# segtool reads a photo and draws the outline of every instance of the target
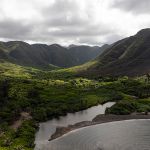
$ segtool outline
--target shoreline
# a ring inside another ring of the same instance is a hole
[[[95,125],[106,123],[118,121],[130,120],[137,119],[150,119],[150,114],[147,115],[143,114],[139,114],[123,115],[113,115],[109,114],[111,115],[98,115],[94,118],[93,119],[92,121],[84,121],[71,125],[66,126],[68,127],[57,127],[55,133],[51,135],[50,139],[48,140],[50,141],[54,140],[60,137],[61,137],[66,134],[77,129],[78,129],[90,126]]]

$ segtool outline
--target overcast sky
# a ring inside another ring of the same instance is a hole
[[[79,44],[100,45],[103,43],[112,43],[127,36],[134,35],[139,29],[150,27],[150,0],[0,0],[0,40],[4,41],[13,40],[21,40],[26,41],[32,43],[48,43],[46,44],[58,43],[64,45],[75,44]]]

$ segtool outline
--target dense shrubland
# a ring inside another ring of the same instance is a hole
[[[139,112],[145,113],[150,112],[150,83],[145,80],[145,78],[140,78],[135,80],[133,80],[129,79],[124,81],[121,81],[122,89],[122,90],[125,95],[124,94],[124,99],[118,102],[110,108],[109,107],[106,111],[106,113],[117,114],[125,115],[126,114],[130,114],[136,112],[138,113]]]
[[[107,109],[106,113],[123,114],[128,114],[137,111],[137,112],[150,111],[150,101],[148,98],[150,95],[150,84],[146,82],[144,78],[128,79],[128,77],[120,77],[122,78],[114,77],[110,77],[93,79],[77,78],[69,78],[65,76],[61,75],[61,78],[56,79],[54,78],[48,78],[48,74],[41,74],[39,77],[39,72],[26,77],[13,77],[1,75],[0,80],[0,144],[0,149],[9,150],[28,150],[33,149],[34,145],[33,143],[35,134],[37,127],[37,122],[43,121],[64,115],[68,112],[74,112],[85,109],[94,105],[101,104],[110,101],[114,101],[118,102],[111,108]],[[19,119],[22,112],[28,112],[33,118],[29,120],[24,120],[20,127],[16,130],[12,129],[11,126],[15,121]]]

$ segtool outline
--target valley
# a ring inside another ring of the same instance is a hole
[[[97,50],[89,50],[89,47],[72,46],[68,49],[73,49],[74,56],[66,56],[67,51],[71,51],[56,45],[32,45],[22,42],[1,42],[0,47],[0,118],[0,150],[33,150],[35,147],[35,138],[37,131],[38,133],[40,123],[46,121],[60,118],[67,115],[69,113],[74,113],[91,108],[94,106],[111,102],[115,102],[115,104],[105,110],[102,114],[109,115],[115,115],[117,119],[121,116],[127,116],[135,113],[138,114],[144,113],[143,118],[149,117],[148,113],[150,112],[150,65],[149,61],[150,55],[150,47],[148,43],[150,35],[150,29],[140,30],[136,35],[117,42],[108,47],[100,54],[99,47],[91,47]],[[96,53],[89,57],[87,57],[87,50]],[[54,57],[55,62],[51,64],[51,57]],[[83,60],[71,63],[68,61]],[[89,121],[87,120],[79,120],[75,123],[82,121]],[[55,52],[57,51],[57,55],[51,55]],[[82,58],[86,53],[86,59]],[[76,56],[80,55],[80,59]],[[79,49],[82,47],[83,50]],[[93,118],[96,117],[97,113]]]

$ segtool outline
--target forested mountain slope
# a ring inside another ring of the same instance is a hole
[[[109,48],[105,51],[97,58],[95,59],[96,63],[88,68],[87,71],[82,71],[82,73],[80,74],[89,75],[101,76],[108,75],[116,75],[114,76],[122,75],[126,75],[133,76],[146,74],[150,72],[150,29],[144,29],[140,31],[135,35],[127,38],[126,38],[115,43]]]
[[[69,67],[79,65],[84,63],[96,57],[108,47],[108,45],[104,45],[103,47],[99,47],[81,46],[68,47],[68,48],[60,46],[61,45],[55,44],[51,45],[39,44],[33,44],[31,45],[27,43],[20,41],[11,41],[9,42],[0,42],[0,59],[2,59],[10,61],[20,65],[36,67],[45,68],[53,68],[53,64],[54,66],[63,67]]]

